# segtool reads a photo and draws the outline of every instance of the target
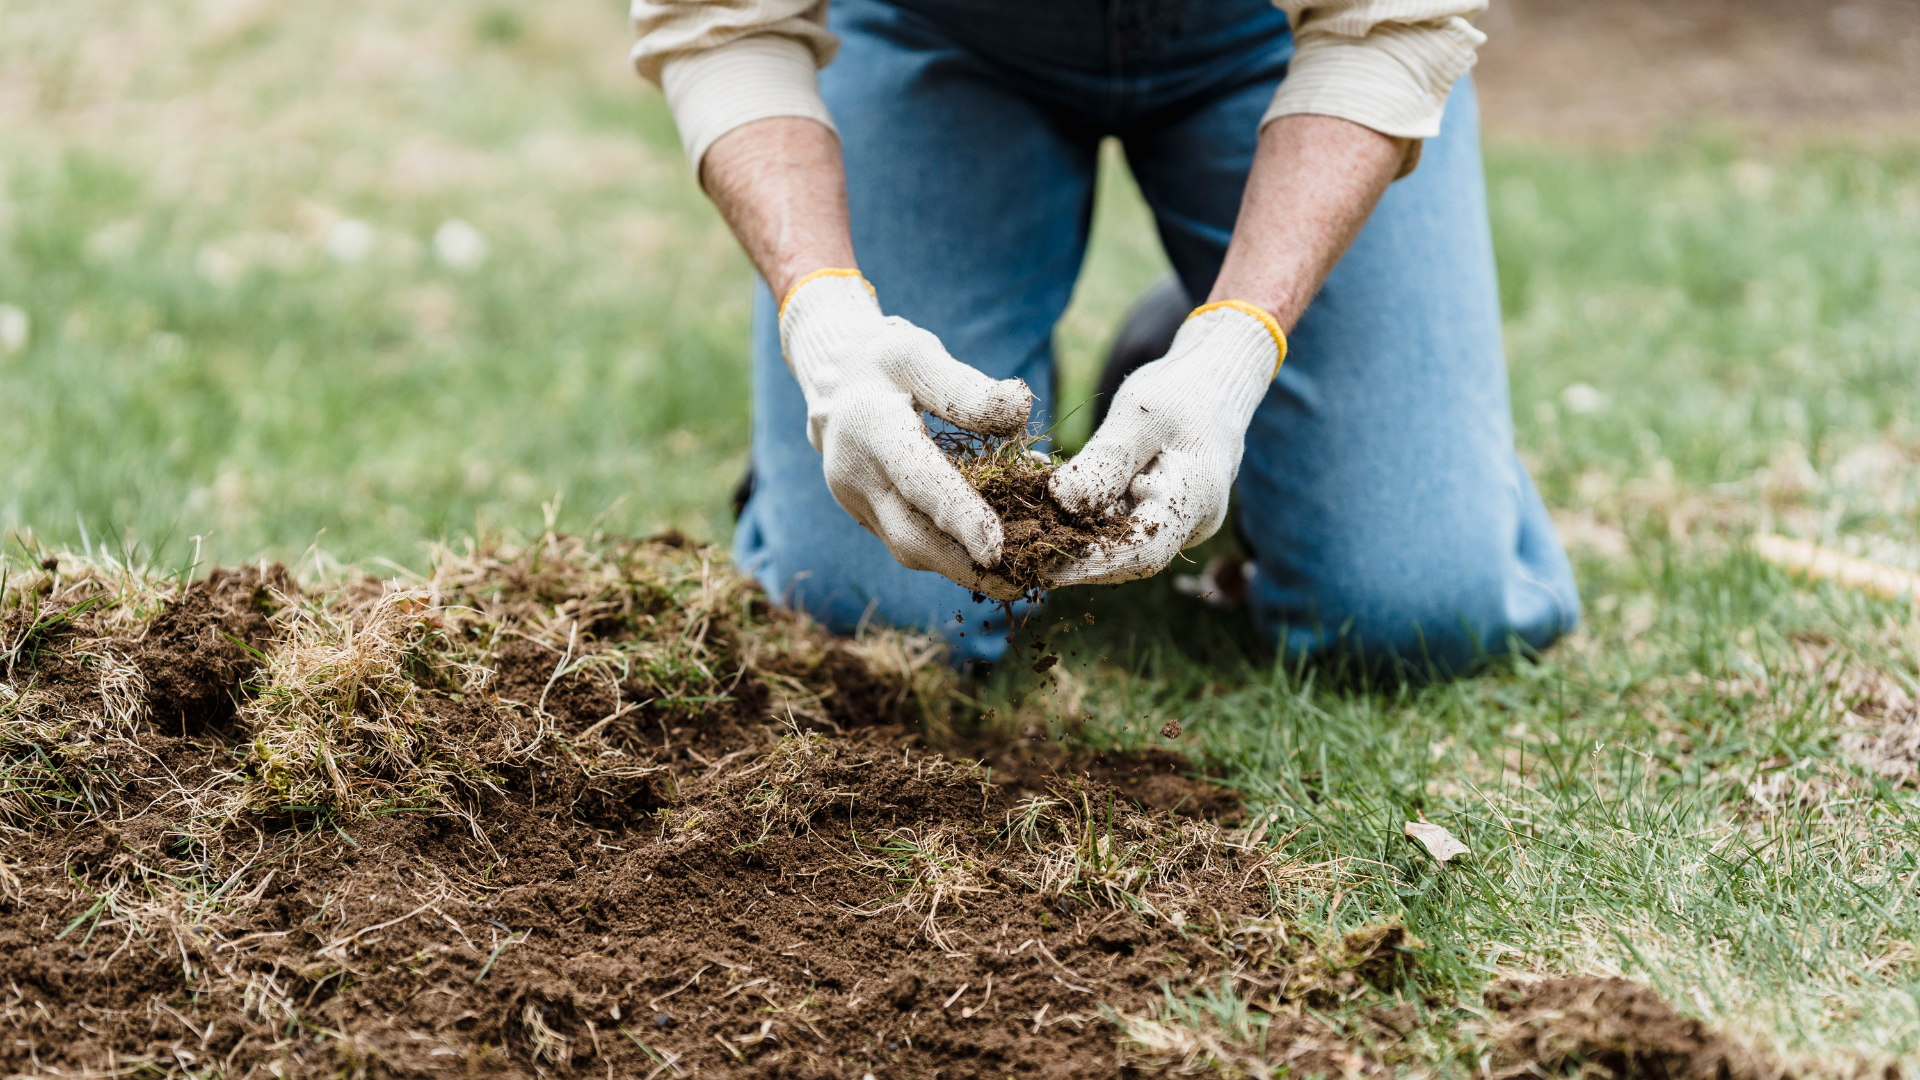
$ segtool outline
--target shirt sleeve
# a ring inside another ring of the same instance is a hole
[[[1486,39],[1468,20],[1486,9],[1487,0],[1274,0],[1289,17],[1297,48],[1288,73],[1260,124],[1288,115],[1315,114],[1347,119],[1390,136],[1417,140],[1436,136],[1451,86],[1475,63],[1477,47]],[[1419,149],[1415,146],[1402,172],[1410,171]]]
[[[662,87],[690,163],[697,175],[706,150],[722,135],[750,121],[779,116],[812,118],[833,130],[833,122],[818,91],[817,70],[833,59],[839,40],[826,29],[827,0],[633,0],[630,11],[637,37],[631,56],[638,73]]]

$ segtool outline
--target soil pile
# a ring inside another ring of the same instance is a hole
[[[190,584],[105,560],[68,558],[9,576],[0,595],[0,975],[0,1074],[81,1076],[686,1075],[1110,1076],[1130,1066],[1371,1073],[1386,1069],[1398,1036],[1354,1036],[1313,1010],[1399,984],[1416,944],[1392,923],[1325,940],[1285,920],[1296,899],[1324,892],[1339,870],[1285,862],[1263,839],[1190,814],[1171,760],[1049,776],[1028,759],[1018,785],[995,786],[981,766],[930,751],[916,728],[952,690],[936,645],[892,634],[831,640],[677,537],[609,545],[550,535],[523,550],[495,544],[440,554],[423,580],[358,580],[304,593],[279,567],[223,571]],[[1246,993],[1272,1016],[1245,1031],[1179,1005],[1191,990]]]
[[[1029,591],[1044,591],[1055,587],[1050,573],[1069,562],[1084,558],[1099,545],[1124,541],[1136,525],[1132,517],[1072,513],[1054,498],[1047,484],[1058,464],[1030,451],[1035,439],[1023,436],[1007,440],[987,440],[962,431],[935,437],[949,457],[1000,518],[1005,536],[1000,564],[989,568]]]
[[[1576,976],[1560,978],[1501,980],[1487,989],[1485,997],[1495,1019],[1493,1034],[1495,1077],[1508,1078],[1554,1074],[1665,1078],[1669,1080],[1783,1080],[1792,1074],[1710,1029],[1703,1021],[1683,1016],[1654,991],[1632,980],[1616,977]]]

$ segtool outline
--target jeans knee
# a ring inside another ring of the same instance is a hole
[[[1375,557],[1321,565],[1304,574],[1298,566],[1261,567],[1255,590],[1255,614],[1264,636],[1290,659],[1334,654],[1361,659],[1369,667],[1388,665],[1413,676],[1450,676],[1465,673],[1489,657],[1513,653],[1517,647],[1541,649],[1577,625],[1581,608],[1570,576],[1551,567],[1529,567],[1511,551],[1430,553],[1425,558]]]

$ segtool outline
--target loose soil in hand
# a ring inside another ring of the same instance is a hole
[[[1342,868],[1288,862],[1264,836],[1201,815],[1178,758],[1074,760],[1048,771],[1036,749],[1020,751],[1017,784],[927,747],[918,731],[952,699],[952,678],[932,641],[888,634],[839,641],[770,606],[756,588],[686,541],[595,543],[551,535],[528,547],[441,552],[427,578],[303,589],[278,567],[222,571],[194,583],[74,555],[10,574],[0,603],[0,1076],[504,1076],[1113,1076],[1129,1068],[1198,1067],[1227,1053],[1287,1063],[1293,1073],[1385,1071],[1399,1037],[1354,1036],[1312,1011],[1399,986],[1418,946],[1393,922],[1326,937],[1287,921],[1298,899],[1335,888]],[[1256,1052],[1169,1004],[1192,990],[1252,992],[1274,1016]]]
[[[950,459],[999,516],[1005,533],[1001,563],[989,568],[1028,591],[1044,591],[1055,586],[1051,575],[1068,562],[1084,558],[1098,546],[1127,539],[1135,521],[1126,515],[1074,514],[1054,499],[1047,482],[1059,463],[1037,457],[1029,451],[1036,439],[1025,436],[1004,440],[985,439],[960,431],[935,437]]]

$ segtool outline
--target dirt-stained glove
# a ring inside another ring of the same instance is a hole
[[[1222,524],[1243,451],[1246,429],[1286,353],[1285,337],[1276,321],[1264,310],[1244,301],[1226,300],[1197,308],[1178,331],[1167,355],[1138,369],[1122,384],[1101,427],[1077,456],[1056,471],[1049,484],[1055,499],[1074,512],[1132,513],[1136,524],[1126,539],[1101,548],[1051,574],[1057,585],[1118,582],[1150,576],[1165,568],[1179,551],[1210,538]]]
[[[779,322],[784,355],[804,394],[808,408],[808,437],[823,455],[826,481],[837,502],[909,569],[935,571],[964,586],[1004,601],[1020,596],[1020,588],[983,568],[999,563],[1004,531],[996,514],[935,445],[920,415],[925,410],[971,432],[1003,436],[1021,431],[1028,421],[1033,395],[1022,379],[997,381],[950,356],[935,335],[901,318],[884,316],[871,287],[856,270],[827,269],[809,274],[790,290],[781,307]]]

